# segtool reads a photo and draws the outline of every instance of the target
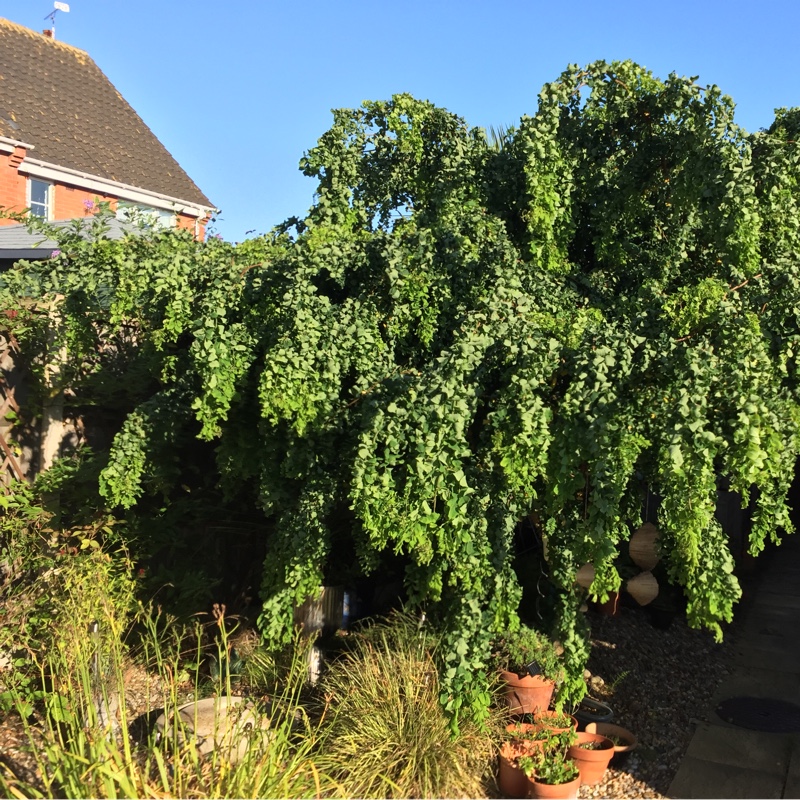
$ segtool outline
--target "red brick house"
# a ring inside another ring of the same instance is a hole
[[[107,235],[115,239],[132,227],[125,222],[131,218],[156,226],[175,226],[191,230],[197,238],[203,238],[207,221],[215,208],[85,52],[53,38],[0,18],[0,207],[17,213],[29,208],[31,213],[61,226],[71,219],[91,216],[98,202],[107,201],[118,219],[111,219]],[[0,485],[12,477],[19,478],[51,464],[69,431],[63,422],[63,393],[48,399],[42,414],[41,442],[37,446],[34,428],[14,433],[16,443],[25,441],[19,451],[9,443],[8,409],[16,410],[15,388],[20,384],[22,374],[15,370],[11,352],[0,336]],[[0,217],[0,272],[21,259],[48,258],[56,244],[52,241],[42,241],[42,234],[28,234],[27,226]]]
[[[53,221],[90,215],[97,201],[107,201],[122,221],[136,208],[158,225],[186,227],[202,239],[207,220],[214,210],[211,203],[86,53],[61,41],[0,18],[0,206],[17,212],[29,208],[31,213]],[[10,220],[0,219],[0,227],[14,223]]]

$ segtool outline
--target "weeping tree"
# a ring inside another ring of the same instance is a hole
[[[409,602],[433,612],[442,630],[442,701],[456,720],[464,712],[480,718],[488,703],[486,664],[493,634],[516,624],[521,591],[512,564],[515,526],[528,514],[539,520],[549,548],[549,577],[558,595],[557,631],[570,673],[561,698],[579,698],[588,643],[575,571],[588,562],[596,569],[590,593],[601,597],[621,584],[614,559],[641,519],[643,486],[659,493],[660,549],[671,581],[684,589],[689,623],[720,633],[740,594],[726,538],[714,516],[717,488],[723,480],[754,509],[750,552],[792,528],[785,499],[797,456],[800,275],[798,110],[779,110],[771,129],[750,135],[734,124],[733,102],[716,88],[673,75],[662,81],[631,62],[571,67],[541,91],[537,112],[492,138],[441,108],[405,95],[334,113],[334,123],[300,164],[319,185],[307,217],[290,219],[267,237],[235,247],[167,232],[113,243],[73,236],[50,263],[25,266],[5,281],[6,304],[20,296],[18,327],[33,342],[43,339],[43,307],[59,307],[76,385],[103,374],[111,342],[128,325],[142,394],[116,437],[101,484],[111,504],[133,507],[151,490],[168,491],[185,442],[199,438],[216,446],[216,481],[233,493],[246,484],[271,520],[262,585],[261,630],[276,646],[290,638],[293,606],[317,591],[335,554],[351,551],[362,574],[379,572],[388,557],[402,556]]]

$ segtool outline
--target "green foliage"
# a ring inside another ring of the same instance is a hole
[[[419,628],[415,618],[400,614],[386,622],[376,623],[370,632],[351,634],[352,646],[332,664],[324,676],[320,688],[328,702],[325,746],[317,760],[318,767],[333,777],[346,797],[484,797],[490,778],[493,745],[491,735],[469,723],[463,725],[458,737],[452,735],[448,718],[439,701],[439,679],[434,651],[435,639]]]
[[[560,683],[564,677],[564,670],[553,643],[543,634],[525,625],[520,625],[519,629],[506,631],[492,643],[491,665],[495,668],[526,675],[528,665],[535,662],[544,677]]]
[[[0,585],[4,603],[3,627],[0,636],[0,656],[11,665],[0,677],[0,710],[14,710],[26,717],[34,713],[36,704],[48,698],[45,688],[43,665],[53,653],[64,655],[65,640],[70,636],[83,640],[87,639],[89,624],[101,614],[114,621],[114,626],[103,631],[103,641],[119,637],[134,606],[135,581],[132,576],[132,565],[127,553],[119,543],[113,518],[99,519],[85,526],[64,530],[49,528],[51,514],[34,504],[35,488],[21,482],[12,486],[12,494],[0,497],[6,513],[2,519],[3,573]]]
[[[568,729],[572,731],[576,720],[568,713],[564,711],[552,710],[539,711],[535,718],[537,724],[545,726],[549,730],[554,731],[561,729]]]
[[[514,742],[529,741],[542,741],[550,738],[553,734],[552,730],[544,727],[533,726],[528,723],[517,723],[507,727],[506,734],[507,740]]]
[[[542,746],[535,751],[532,756],[525,756],[519,759],[519,767],[529,778],[533,778],[542,783],[555,785],[570,782],[579,776],[579,768],[567,755],[568,748],[576,741],[576,734],[571,729],[563,732],[552,733],[543,741]]]
[[[574,572],[588,561],[597,570],[592,592],[602,596],[620,586],[614,559],[640,518],[644,486],[660,495],[661,548],[669,578],[686,593],[689,622],[720,634],[740,594],[724,534],[713,516],[720,480],[754,506],[751,551],[792,530],[785,498],[798,454],[800,317],[800,158],[797,109],[778,111],[772,127],[752,135],[735,125],[731,98],[674,73],[661,81],[632,62],[596,62],[583,69],[572,66],[540,92],[538,109],[502,134],[501,147],[445,110],[405,95],[334,113],[333,126],[303,158],[302,170],[319,183],[309,214],[241,247],[167,231],[113,241],[68,231],[58,257],[5,274],[2,300],[13,314],[7,324],[38,364],[53,345],[67,345],[65,380],[76,395],[96,404],[111,396],[126,416],[102,474],[102,491],[112,504],[139,507],[148,496],[173,497],[198,439],[214,445],[213,481],[238,501],[256,502],[268,517],[261,626],[276,648],[291,640],[293,606],[319,590],[333,553],[349,552],[363,574],[379,572],[389,558],[403,560],[407,599],[436,617],[443,633],[440,699],[454,720],[485,715],[490,696],[486,672],[493,637],[514,625],[521,592],[511,565],[516,522],[534,512],[549,547],[549,579],[558,598],[557,630],[567,674],[558,698],[577,702],[585,688],[582,675],[589,644]],[[88,224],[102,230],[102,214]]]
[[[36,769],[14,772],[14,764],[4,764],[0,774],[0,791],[4,797],[306,797],[337,788],[313,766],[312,750],[320,744],[317,728],[299,709],[300,694],[305,688],[305,663],[302,649],[270,686],[269,747],[254,734],[244,758],[232,765],[223,748],[203,756],[180,718],[168,735],[143,734],[130,709],[146,701],[145,716],[161,709],[169,717],[205,683],[198,659],[189,663],[187,654],[197,654],[198,632],[194,626],[183,626],[175,619],[159,619],[159,611],[130,603],[134,579],[131,565],[93,546],[59,566],[59,585],[49,585],[57,615],[52,618],[48,646],[39,646],[21,626],[8,630],[31,654],[35,669],[3,674],[6,705],[22,716],[28,746],[36,761]],[[230,693],[230,673],[215,679],[217,693]],[[223,624],[219,652],[231,653]],[[255,708],[256,727],[267,715],[265,708]],[[35,697],[30,693],[33,677],[39,687]]]

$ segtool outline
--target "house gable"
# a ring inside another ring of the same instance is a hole
[[[0,206],[27,207],[29,199],[25,187],[29,178],[54,184],[54,218],[84,215],[87,201],[96,198],[114,201],[117,197],[203,219],[213,208],[212,204],[84,51],[0,18]]]

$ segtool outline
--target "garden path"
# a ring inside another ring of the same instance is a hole
[[[800,533],[786,538],[780,546],[760,556],[752,573],[742,579],[744,597],[740,609],[742,623],[735,635],[730,673],[717,689],[705,722],[699,723],[668,791],[668,796],[674,798],[800,798]],[[758,698],[791,704],[769,710],[765,701],[750,708],[742,701],[728,703],[725,709],[718,704],[735,698]],[[730,723],[731,715],[739,722],[746,722],[749,727]],[[758,730],[753,727],[769,728],[778,730]]]

